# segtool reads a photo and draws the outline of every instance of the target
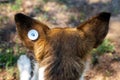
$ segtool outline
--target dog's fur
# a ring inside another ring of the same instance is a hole
[[[102,43],[103,40],[108,32],[109,27],[107,26],[109,25],[110,13],[104,12],[103,12],[81,24],[81,25],[75,28],[68,28],[70,27],[64,28],[58,28],[50,29],[49,27],[42,23],[36,20],[24,15],[20,13],[16,14],[15,16],[15,20],[17,27],[18,34],[21,40],[26,47],[33,51],[34,51],[35,58],[39,65],[39,77],[40,75],[39,80],[77,80],[81,79],[82,80],[83,78],[82,74],[86,71],[85,68],[85,63],[88,67],[89,62],[86,63],[87,60],[90,59],[89,56],[90,51],[94,48],[95,48]],[[29,30],[30,30],[33,29],[37,30],[39,34],[39,38],[37,40],[33,41],[28,38],[27,34]],[[23,67],[25,65],[24,63]],[[30,79],[25,79],[28,80]],[[41,73],[42,71],[42,75]]]

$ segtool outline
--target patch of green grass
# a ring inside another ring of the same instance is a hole
[[[16,11],[20,10],[22,2],[22,0],[16,0],[14,4],[11,5],[11,9],[14,11]]]
[[[18,80],[18,74],[19,76],[18,70],[16,66],[17,65],[17,61],[19,57],[21,54],[25,54],[26,50],[27,49],[23,48],[20,44],[11,43],[7,42],[0,42],[0,72],[5,73],[5,75],[3,75],[2,80]]]
[[[99,56],[104,54],[108,52],[114,52],[115,48],[114,45],[109,41],[111,40],[105,39],[101,45],[95,49],[93,49],[92,53],[91,51],[92,55],[92,61],[93,65],[97,64],[98,62],[98,60]]]
[[[18,59],[20,55],[25,53],[25,50],[19,50],[19,46],[16,46],[16,45],[13,47],[8,47],[8,43],[7,45],[5,44],[1,44],[0,46],[3,46],[1,47],[0,48],[0,67],[7,69],[11,66],[13,66],[13,68],[16,64],[17,63],[17,59]],[[15,54],[16,51],[17,54]]]
[[[94,49],[92,53],[95,54],[96,53],[101,55],[107,52],[112,52],[116,49],[115,48],[111,42],[109,41],[111,40],[105,39],[101,45],[95,49]]]

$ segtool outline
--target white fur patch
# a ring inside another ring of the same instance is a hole
[[[34,63],[34,67],[33,76],[31,79],[31,66],[30,59],[25,55],[21,55],[17,62],[17,64],[20,74],[20,80],[44,80],[44,72],[46,67],[42,67],[40,69],[38,63]]]
[[[43,67],[39,68],[39,80],[44,80],[44,72],[46,67]]]
[[[30,60],[26,55],[21,55],[17,62],[17,64],[20,74],[20,80],[30,80],[31,74],[30,76],[31,71],[31,67]]]
[[[20,74],[20,80],[30,80],[31,75],[30,74],[28,71],[22,71]]]

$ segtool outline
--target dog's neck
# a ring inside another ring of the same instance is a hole
[[[45,79],[44,75],[45,77],[45,71],[46,67],[44,66],[45,67],[40,67],[39,70],[38,74],[39,72],[38,80],[49,80],[49,78],[47,79]],[[80,78],[75,80],[84,80],[84,78],[86,74],[90,67],[90,62],[88,61],[86,61],[85,68],[81,76],[78,77]],[[57,75],[56,76],[57,78]],[[65,79],[64,78],[64,80],[65,80]]]
[[[55,33],[58,35],[54,35],[54,37],[49,36],[47,40],[49,41],[41,41],[37,43],[37,46],[35,46],[35,54],[37,59],[40,64],[40,71],[43,71],[43,67],[47,67],[45,68],[44,69],[44,74],[45,80],[79,80],[80,76],[81,76],[84,69],[85,64],[85,60],[82,59],[83,55],[81,55],[88,52],[86,52],[87,50],[82,49],[82,51],[78,51],[81,49],[77,49],[76,46],[78,44],[80,44],[79,36],[77,35],[72,36],[71,33],[69,36],[66,32],[64,35],[66,37],[64,37],[60,34]],[[71,39],[73,39],[74,37],[74,40],[71,41]],[[65,41],[64,40],[64,39],[69,39]],[[55,40],[54,38],[55,36]],[[58,36],[60,37],[57,37]],[[60,45],[61,44],[63,45]]]

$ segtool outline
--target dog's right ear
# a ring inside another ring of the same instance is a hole
[[[82,30],[80,31],[84,32],[85,35],[88,36],[89,41],[90,40],[94,39],[95,41],[94,47],[96,47],[101,44],[106,35],[107,35],[109,27],[109,22],[111,14],[107,12],[103,12],[99,14],[98,15],[93,17],[86,21],[78,27],[77,26],[77,30]]]
[[[17,26],[17,31],[20,38],[24,45],[28,48],[32,50],[35,42],[40,39],[44,39],[48,30],[49,30],[49,27],[42,23],[34,19],[32,19],[32,18],[21,13],[19,13],[15,15],[15,22]]]

